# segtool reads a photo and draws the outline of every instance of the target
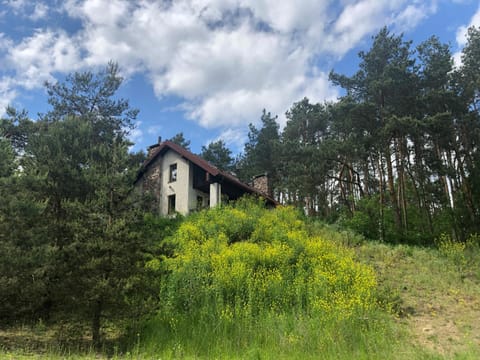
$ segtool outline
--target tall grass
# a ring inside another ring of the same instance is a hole
[[[406,352],[401,352],[400,340],[405,335],[400,333],[388,317],[379,313],[371,313],[369,317],[319,323],[314,317],[298,316],[291,314],[276,315],[272,314],[262,315],[253,321],[238,321],[226,324],[219,321],[212,323],[201,323],[185,317],[176,322],[174,326],[160,317],[150,320],[146,325],[141,335],[141,352],[145,357],[180,358],[241,358],[304,359],[308,358],[321,359],[383,359],[391,357],[409,359],[414,358],[412,348],[408,347]]]

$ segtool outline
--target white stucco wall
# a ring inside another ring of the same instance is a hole
[[[197,210],[197,197],[200,196],[203,198],[203,206],[206,207],[209,205],[209,194],[193,189],[193,165],[187,160],[172,150],[168,150],[164,155],[161,164],[162,184],[160,198],[160,215],[168,215],[168,196],[172,195],[176,195],[176,211],[184,215],[188,214],[189,212]],[[177,164],[177,180],[170,183],[170,165]]]
[[[188,192],[190,181],[190,169],[189,162],[174,151],[169,150],[164,154],[162,164],[162,188],[160,206],[160,212],[163,216],[168,214],[168,196],[172,195],[176,195],[176,211],[182,214],[187,214],[189,210],[189,190]],[[170,165],[177,164],[177,180],[170,183]]]

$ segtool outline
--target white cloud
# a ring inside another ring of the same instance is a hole
[[[140,121],[136,121],[133,129],[129,131],[128,137],[131,142],[135,143],[140,142],[143,138],[143,131],[141,130],[141,126],[142,122]]]
[[[456,41],[459,48],[463,48],[466,44],[467,40],[467,34],[468,28],[473,26],[480,27],[480,5],[476,12],[472,17],[468,25],[465,25],[458,28],[456,34]],[[462,63],[461,58],[462,54],[460,49],[458,52],[454,53],[453,57],[455,66],[459,67]]]
[[[12,40],[8,39],[5,35],[4,33],[0,33],[0,51],[2,52],[13,46],[13,44]]]
[[[10,10],[14,15],[24,17],[34,21],[40,20],[45,18],[48,14],[49,7],[43,2],[39,1],[31,2],[33,1],[19,0],[3,0],[3,5],[5,5],[5,9]],[[5,13],[8,10],[4,10]]]
[[[117,61],[127,76],[140,71],[152,83],[156,96],[174,95],[183,99],[183,107],[190,118],[207,128],[239,127],[259,120],[262,108],[279,115],[280,123],[285,123],[284,113],[293,102],[307,96],[313,101],[336,98],[337,92],[329,85],[326,73],[313,65],[318,57],[341,57],[382,26],[391,22],[402,28],[414,27],[433,11],[434,0],[425,3],[417,0],[341,0],[305,0],[296,2],[271,0],[178,0],[170,2],[144,0],[136,2],[124,0],[68,0],[63,3],[63,13],[80,21],[81,27],[74,35],[54,28],[38,30],[30,36],[10,46],[5,57],[7,64],[17,73],[15,83],[29,89],[39,86],[57,72],[66,73],[83,68],[102,65],[111,60]],[[40,18],[48,15],[48,8],[38,3],[31,16]],[[25,9],[27,2],[23,0],[6,1],[11,8]]]
[[[34,5],[33,13],[29,16],[30,19],[35,21],[37,20],[44,19],[48,14],[49,7],[46,4],[38,2]]]
[[[338,17],[333,22],[332,28],[328,32],[324,44],[323,51],[333,53],[340,57],[356,46],[358,46],[367,35],[371,35],[383,26],[388,26],[396,32],[402,32],[413,29],[422,21],[437,11],[437,0],[422,1],[418,0],[411,1],[403,0],[379,1],[381,0],[362,0],[358,1],[348,1]]]
[[[79,51],[74,39],[70,38],[64,31],[39,30],[29,37],[24,39],[18,44],[9,49],[6,58],[6,62],[10,68],[14,68],[17,74],[16,78],[16,84],[20,85],[27,89],[32,89],[41,86],[45,80],[52,80],[54,72],[68,72],[77,69],[80,63]]]
[[[18,12],[22,11],[27,5],[28,4],[26,0],[4,0],[3,3],[6,6],[12,9],[13,11]]]
[[[163,128],[161,125],[152,125],[147,128],[147,133],[150,135],[156,135],[160,134]]]
[[[472,17],[468,25],[462,26],[457,30],[456,37],[457,44],[460,46],[464,46],[466,44],[467,38],[467,31],[469,27],[476,26],[480,26],[480,6],[477,11]]]
[[[429,16],[437,11],[437,5],[435,1],[430,2],[432,3],[425,2],[421,2],[414,4],[410,4],[397,15],[394,20],[395,26],[395,30],[399,32],[403,32],[415,28],[418,24]]]
[[[12,80],[11,78],[3,77],[5,78],[0,78],[0,117],[4,116],[5,114],[6,107],[11,104],[11,102],[16,98],[17,94],[16,90],[14,90],[14,84],[12,84]]]
[[[203,145],[207,146],[211,142],[216,142],[222,139],[228,148],[233,149],[233,153],[238,153],[242,151],[245,143],[247,139],[247,131],[245,127],[239,128],[230,128],[223,130],[219,136],[212,140],[208,141]]]
[[[81,18],[86,22],[85,29],[81,36],[87,55],[84,60],[87,64],[94,65],[102,64],[112,58],[120,60],[121,65],[135,71],[140,69],[145,72],[152,83],[157,96],[176,95],[186,99],[184,106],[190,117],[206,127],[237,125],[257,120],[262,109],[266,106],[273,112],[282,114],[290,103],[304,96],[303,90],[313,87],[308,83],[319,83],[305,75],[311,71],[310,61],[313,51],[300,39],[294,37],[292,32],[308,30],[319,18],[327,3],[323,2],[320,7],[314,0],[305,6],[283,5],[281,11],[267,11],[275,8],[272,1],[261,2],[247,1],[230,2],[176,1],[168,7],[158,3],[143,2],[139,7],[129,7],[126,2],[116,1],[107,4],[92,0],[84,2],[69,2],[66,9],[71,15]],[[317,86],[315,95],[321,100],[334,94],[323,77],[324,86]],[[251,15],[240,16],[234,22],[226,14],[238,8],[250,7]],[[259,21],[267,24],[275,31],[261,31],[256,26]],[[210,23],[221,20],[223,25],[212,28]],[[105,19],[104,14],[113,14],[109,19]],[[316,11],[309,11],[310,7]]]

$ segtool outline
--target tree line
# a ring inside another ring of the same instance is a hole
[[[281,202],[299,205],[310,215],[349,226],[371,238],[394,242],[406,241],[421,244],[431,244],[437,235],[446,232],[459,241],[480,230],[480,30],[474,27],[468,29],[467,42],[462,52],[460,67],[455,67],[449,47],[434,36],[412,49],[412,43],[383,29],[374,38],[370,50],[359,53],[360,61],[358,70],[350,77],[331,70],[330,81],[344,90],[344,95],[335,103],[312,103],[306,98],[293,104],[286,114],[286,125],[281,132],[276,118],[264,110],[259,128],[251,125],[243,153],[236,163],[236,171],[245,182],[254,175],[269,172],[275,197]]]

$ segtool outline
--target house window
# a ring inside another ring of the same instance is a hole
[[[203,197],[201,196],[197,196],[197,209],[199,210],[203,208]]]
[[[176,210],[176,196],[174,195],[169,195],[168,198],[168,214],[174,214]]]
[[[172,164],[170,165],[169,178],[169,182],[175,182],[177,179],[177,164]]]

